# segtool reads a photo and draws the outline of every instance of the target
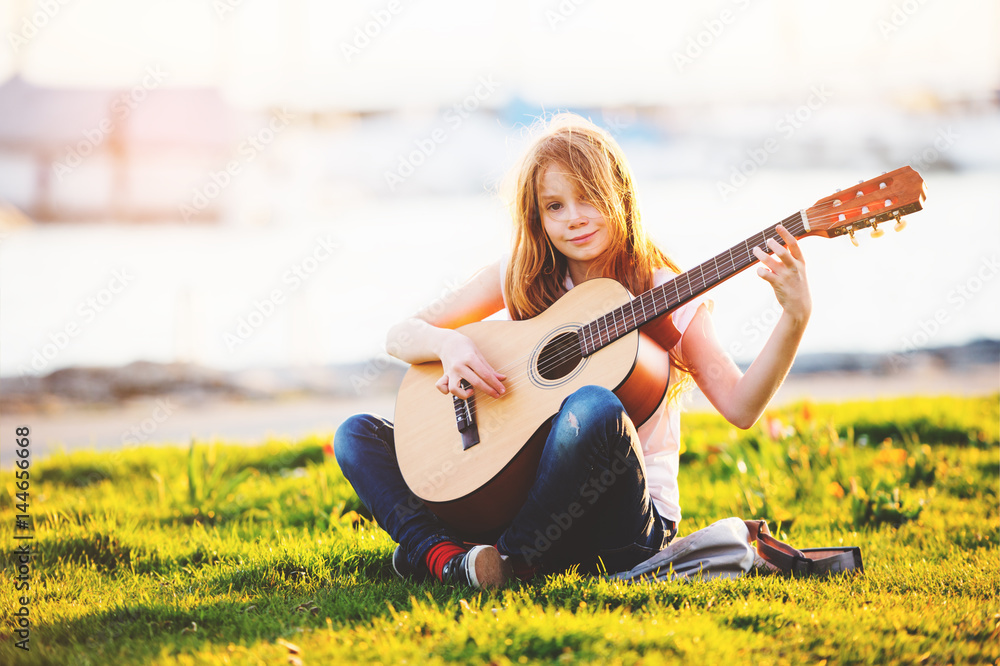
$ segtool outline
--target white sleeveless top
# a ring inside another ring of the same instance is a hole
[[[660,516],[679,524],[681,512],[677,479],[679,464],[680,434],[680,412],[679,398],[669,402],[665,395],[663,400],[651,417],[637,429],[643,453],[648,490]],[[671,315],[673,324],[682,336],[702,303],[711,311],[713,307],[712,299],[701,296],[674,310]],[[659,286],[674,278],[676,274],[665,268],[657,271],[654,277],[654,285]],[[501,259],[501,288],[505,305],[508,303],[504,283],[508,259],[506,255]],[[681,379],[681,374],[671,363],[670,386]],[[510,319],[506,309],[489,318],[494,319]],[[564,282],[567,291],[574,286],[568,274]]]

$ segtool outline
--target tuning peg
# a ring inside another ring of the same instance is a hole
[[[893,229],[897,232],[901,232],[906,226],[906,223],[904,219],[900,217],[901,218],[896,218],[896,223]]]
[[[864,196],[864,192],[862,190],[858,190],[856,193],[856,198]]]
[[[886,186],[885,182],[880,182],[879,185],[879,189],[885,189],[886,187]]]
[[[865,181],[862,179],[858,181],[858,184],[861,184]]]
[[[872,238],[879,238],[884,235],[884,231],[877,228],[877,224],[873,224],[871,235]]]
[[[892,200],[890,199],[886,199],[884,203],[885,208],[889,208],[892,204]]]
[[[859,241],[855,238],[854,234],[854,230],[853,228],[849,230],[849,232],[850,240],[855,247],[859,247]]]

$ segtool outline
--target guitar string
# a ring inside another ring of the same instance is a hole
[[[508,392],[524,384],[525,381],[530,381],[526,360],[532,355],[529,354],[514,360],[497,371],[508,375],[506,388]],[[578,354],[575,350],[571,349],[562,354],[550,357],[548,364],[540,363],[538,366],[539,372],[543,372]],[[703,277],[702,282],[703,286],[716,279],[724,273],[728,273],[731,271],[718,271],[718,256],[705,262],[707,264],[714,261],[716,264],[715,268],[703,271]],[[793,235],[805,230],[801,223],[801,217],[797,222],[790,222],[785,225]],[[477,408],[478,403],[482,401],[494,401],[498,399],[485,394],[477,396],[473,404],[472,410],[478,411]],[[744,270],[758,261],[756,258],[750,259],[751,254],[745,258],[751,261],[733,272],[737,272]],[[620,307],[611,313],[607,313],[593,321],[597,321],[608,316],[614,312],[623,309]],[[781,241],[780,236],[776,234],[767,237]],[[811,220],[823,221],[821,216],[812,216]],[[730,260],[734,267],[736,263],[731,255]],[[764,235],[768,230],[760,231],[758,235]],[[661,288],[670,285],[670,281],[659,287]],[[789,217],[782,222],[786,222],[798,214]],[[715,286],[713,283],[712,287],[708,287],[701,291],[706,291]],[[516,373],[512,375],[510,370],[516,370]],[[679,295],[679,290],[675,289],[675,294]],[[756,247],[767,247],[762,245],[756,245]],[[654,305],[657,301],[654,294]],[[768,250],[768,255],[773,253]],[[509,372],[501,372],[506,369]],[[689,290],[690,288],[690,277],[689,280]],[[770,231],[774,232],[774,227]],[[746,246],[747,238],[744,242]],[[669,298],[664,302],[669,302]],[[743,260],[739,261],[742,265]],[[693,297],[692,294],[687,297]],[[576,331],[582,330],[582,327]],[[509,381],[514,378],[513,382]],[[665,294],[660,295],[665,297]],[[605,345],[611,342],[606,342]]]
[[[674,278],[663,284],[648,290],[638,297],[608,313],[596,318],[591,322],[577,329],[576,332],[581,333],[583,328],[609,316],[619,311],[623,311],[624,306],[630,304],[642,296],[658,289],[661,293],[652,295],[652,306],[656,307],[670,303],[671,300],[682,300],[680,297],[680,292],[676,284],[672,284]],[[718,278],[725,273],[737,272],[748,267],[757,261],[754,257],[746,265],[736,269],[736,263],[735,259],[730,252],[729,262],[736,271],[719,271],[718,259],[720,255],[705,262],[702,265],[714,262],[716,267],[708,269],[702,271],[701,276],[702,285],[705,286],[710,282],[714,282]],[[547,358],[548,364],[541,363],[538,367],[541,372],[547,371],[562,362],[576,354],[575,349],[570,349],[561,355],[557,355]],[[508,374],[503,370],[510,370],[523,365],[526,360],[531,356],[528,354],[512,361],[496,370],[502,374]],[[673,285],[675,294],[675,299],[666,298],[666,288]],[[800,220],[799,224],[793,223],[789,223],[788,228],[794,233],[802,229]],[[618,326],[617,317],[614,317],[615,325],[615,334],[619,337],[627,333],[618,335],[617,330]],[[780,236],[774,235],[769,237],[780,240]],[[687,294],[687,298],[693,297],[696,294]],[[623,313],[622,317],[624,321],[627,316]],[[759,233],[758,235],[763,235],[766,230]],[[740,259],[739,263],[743,264],[744,260]],[[690,277],[688,277],[689,283],[689,292],[690,290]],[[611,327],[609,324],[607,327],[609,331]],[[633,324],[636,318],[633,316]],[[683,273],[676,276],[679,278]],[[747,255],[747,260],[751,257]],[[610,341],[606,343],[610,345]]]
[[[691,272],[701,266],[714,262],[716,267],[704,270],[701,273],[701,281],[703,286],[709,282],[715,280],[727,271],[719,271],[718,259],[723,255],[720,254],[695,267],[684,273],[677,274],[677,276],[663,284],[652,288],[634,298],[630,299],[629,303],[624,304],[605,314],[595,318],[595,319],[576,330],[579,332],[584,328],[600,320],[612,315],[616,312],[623,309],[625,305],[629,305],[643,296],[649,294],[655,290],[661,290],[662,293],[658,295],[654,293],[651,297],[653,300],[652,306],[659,306],[662,299],[663,304],[669,303],[670,299],[666,298],[665,289],[669,286],[674,286],[675,295],[679,301],[680,299],[680,291],[677,286],[673,281]],[[516,359],[507,365],[496,369],[502,374],[507,374],[502,371],[517,366],[518,366],[530,356],[530,354]],[[799,230],[804,230],[801,226],[801,220],[797,223],[790,223],[785,227],[788,228],[794,233]],[[546,367],[546,369],[551,369],[550,368],[566,359],[569,356],[557,357],[552,357],[553,363]],[[737,246],[735,246],[726,252],[730,253],[729,259],[729,263],[735,268],[736,263],[735,259],[732,255],[732,251]],[[752,258],[748,264],[735,271],[743,270],[758,260]],[[774,235],[767,237],[780,240],[780,236],[775,233]],[[749,256],[747,258],[752,257],[752,252],[748,246],[746,251]],[[783,221],[784,223],[793,217],[800,215],[797,213]],[[763,230],[756,235],[763,235],[768,230]],[[571,355],[574,353],[571,349],[567,354]],[[691,277],[688,275],[689,289]],[[617,323],[615,323],[616,334],[617,336]],[[610,324],[605,327],[609,329],[611,328]],[[765,249],[769,254],[773,254],[770,251]],[[794,229],[797,225],[799,229]],[[744,241],[744,245],[746,245],[746,241]],[[689,298],[694,296],[690,295]]]
[[[506,388],[505,396],[528,381],[531,381],[530,369],[526,363],[521,362],[515,372],[507,371]],[[538,364],[538,372],[542,372],[570,357],[578,356],[578,353],[571,349],[564,354],[555,356],[548,364],[542,363]],[[475,416],[478,416],[479,406],[488,405],[497,400],[487,394],[479,394],[470,407],[470,413]],[[747,267],[753,263],[752,261]]]
[[[742,257],[739,262],[741,265],[745,259],[750,259],[749,263],[736,269],[736,262],[732,252],[736,246],[698,265],[703,267],[705,264],[714,263],[716,267],[703,270],[701,274],[701,279],[702,285],[706,288],[697,293],[703,292],[714,287],[716,285],[707,286],[709,282],[713,282],[719,278],[722,274],[734,274],[751,266],[759,261],[754,256],[751,260],[752,254],[752,249],[747,246],[747,242],[752,236],[744,240],[744,245],[748,247],[750,253],[743,259]],[[508,375],[505,395],[525,382],[530,380],[526,361],[530,358],[531,354],[529,353],[496,370],[502,374]],[[564,353],[553,356],[548,359],[548,364],[539,364],[538,368],[540,373],[546,371],[554,367],[579,353],[574,349],[569,349]],[[840,212],[828,215],[822,213],[818,215],[815,214],[816,210],[836,208],[831,201],[826,203],[812,207],[814,214],[809,217],[810,222],[823,223],[834,219]],[[793,235],[795,235],[805,230],[801,218],[800,213],[796,213],[781,222]],[[732,271],[727,270],[723,271],[719,270],[718,262],[721,256],[728,253],[728,258],[734,270]],[[584,327],[612,315],[616,312],[623,309],[624,305],[628,305],[637,300],[637,298],[604,315],[598,317],[588,324],[575,330],[580,333]],[[495,401],[498,399],[485,394],[483,395],[477,395],[472,407],[472,411],[477,411],[478,404],[482,401]],[[776,233],[776,226],[763,230],[756,235],[764,236],[769,231],[773,234],[765,237],[774,239],[782,243],[780,236]],[[661,289],[671,284],[675,278],[653,289]],[[690,275],[688,278],[688,299],[697,295],[690,293]],[[760,247],[765,250],[768,254],[774,254],[763,244],[753,246]],[[658,300],[655,294],[652,296],[654,306],[657,304]],[[677,275],[678,278],[694,269],[693,269]],[[675,290],[675,295],[679,296],[679,291],[674,284]],[[615,325],[617,336],[617,322]],[[602,346],[612,343],[606,342]],[[647,290],[646,294],[653,290]],[[633,324],[635,320],[633,312]],[[793,222],[789,221],[798,218]],[[839,207],[843,209],[847,207]],[[661,296],[665,296],[664,292]],[[669,298],[665,302],[669,302]],[[509,381],[513,378],[513,382]],[[513,375],[510,373],[514,371]]]
[[[713,282],[724,273],[738,272],[744,270],[758,261],[755,259],[750,259],[749,255],[745,258],[750,260],[746,265],[742,265],[738,268],[730,250],[729,260],[735,271],[719,271],[718,259],[722,256],[721,254],[704,263],[707,264],[711,262],[715,264],[715,266],[702,271],[702,285],[708,288],[701,290],[706,291],[715,286],[713,283],[712,287],[707,287],[708,282]],[[575,349],[570,348],[563,353],[555,355],[538,364],[538,369],[541,374],[546,371],[568,359],[578,355]],[[510,370],[516,366],[518,370],[524,369],[525,364],[524,362],[530,354],[517,359],[498,370],[500,372],[507,370],[506,374],[510,374]],[[513,376],[515,380],[512,384],[510,381],[511,377],[508,377],[508,388],[514,388],[523,382],[527,378],[524,373],[519,373]],[[787,227],[794,234],[804,230],[801,224],[801,217],[798,222],[788,222]],[[595,322],[601,319],[606,319],[608,315],[612,315],[616,312],[622,311],[622,317],[623,323],[628,316],[624,314],[624,306],[621,306],[611,313],[607,313],[601,317],[594,320]],[[652,297],[654,307],[659,306],[659,301],[665,297],[666,293],[660,293],[658,299],[656,293]],[[617,317],[614,318],[616,329],[615,333],[619,338],[627,333],[617,334]],[[635,323],[634,310],[634,299],[626,305],[631,305],[633,309],[633,324]],[[823,216],[812,216],[814,220],[821,221]],[[773,235],[769,237],[780,241],[780,236]],[[660,286],[662,292],[663,287],[670,285],[670,281]],[[664,304],[669,303],[670,299],[668,298],[664,300]],[[679,290],[675,287],[675,294],[679,294]],[[738,263],[743,264],[745,259],[741,259]],[[761,236],[765,234],[767,230],[760,232]],[[795,217],[791,215],[785,222]],[[575,330],[580,333],[583,327]],[[484,399],[491,399],[491,396],[485,396]],[[757,245],[757,247],[763,247],[763,245]],[[610,341],[603,344],[610,344]],[[607,328],[610,330],[610,324]],[[682,300],[678,298],[675,300]],[[689,282],[690,287],[690,277]]]

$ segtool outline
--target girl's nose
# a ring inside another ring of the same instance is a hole
[[[589,219],[583,206],[577,204],[573,204],[568,207],[570,225],[577,226],[586,223]]]

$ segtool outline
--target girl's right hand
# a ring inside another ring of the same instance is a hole
[[[440,349],[440,359],[445,373],[436,383],[436,387],[444,394],[450,393],[462,399],[468,399],[476,388],[483,391],[494,398],[499,398],[505,391],[502,381],[506,379],[506,375],[496,372],[486,360],[471,339],[452,329]],[[461,387],[463,380],[472,386],[472,390]]]

